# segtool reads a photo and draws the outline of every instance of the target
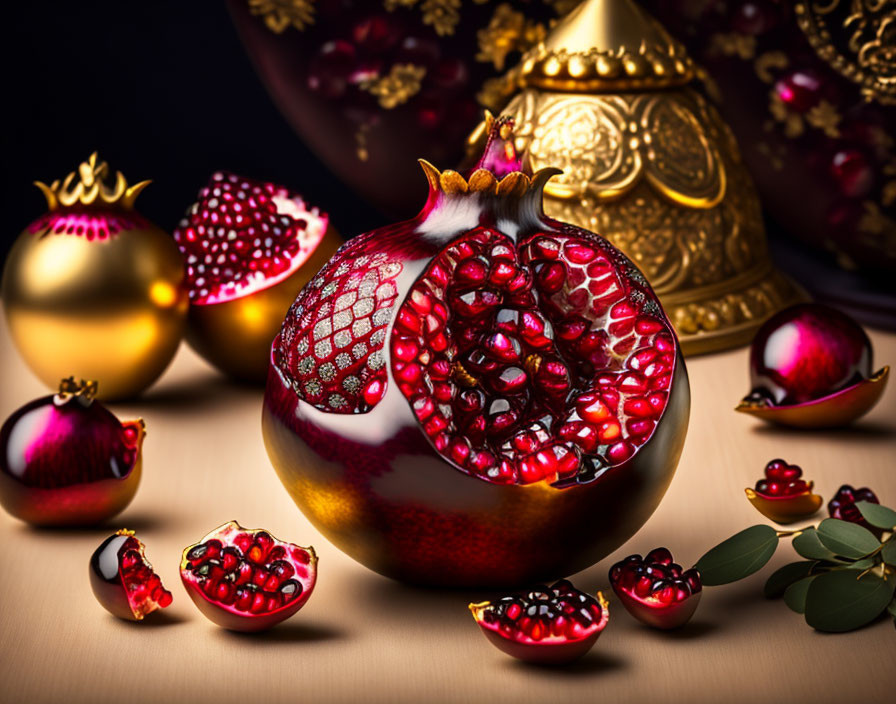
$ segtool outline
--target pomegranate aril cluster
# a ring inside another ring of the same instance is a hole
[[[615,591],[624,590],[629,594],[643,600],[655,600],[665,605],[683,601],[702,590],[702,585],[699,573],[695,568],[684,570],[681,565],[675,563],[669,550],[665,548],[658,548],[651,551],[643,558],[638,554],[632,555],[617,563],[611,568],[610,579]]]
[[[790,465],[780,459],[776,459],[769,462],[765,469],[765,479],[757,481],[755,488],[756,492],[767,496],[780,497],[797,495],[807,492],[810,488],[806,481],[801,479],[802,469],[796,465]]]
[[[210,599],[231,606],[236,610],[255,614],[271,612],[284,606],[301,595],[303,588],[300,582],[294,579],[295,567],[286,560],[287,552],[283,546],[277,545],[269,534],[261,532],[253,536],[245,533],[236,536],[232,545],[225,546],[220,540],[213,539],[196,546],[187,554],[188,568]]]
[[[161,580],[153,571],[140,552],[140,544],[135,538],[129,537],[119,550],[121,579],[127,593],[129,602],[136,605],[152,602],[163,608],[169,606],[173,599],[172,594],[163,587]]]
[[[855,504],[862,501],[879,504],[879,500],[872,490],[867,487],[856,489],[849,485],[842,485],[828,504],[829,515],[834,518],[857,524],[874,531],[874,527],[867,522]]]
[[[386,388],[385,358],[382,349],[385,345],[386,329],[393,316],[393,308],[398,295],[395,280],[402,270],[402,264],[385,253],[365,254],[365,237],[360,237],[343,246],[323,269],[301,292],[286,316],[275,360],[299,397],[320,410],[338,413],[365,413],[384,396]]]
[[[504,597],[492,603],[482,616],[483,623],[497,626],[500,631],[509,637],[520,636],[532,641],[540,641],[556,639],[564,641],[578,640],[588,635],[595,625],[602,621],[602,606],[596,598],[577,590],[568,580],[560,580],[550,587],[539,586],[522,595]]]

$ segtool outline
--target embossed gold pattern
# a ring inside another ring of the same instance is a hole
[[[314,23],[314,0],[248,0],[249,9],[252,14],[260,16],[266,25],[272,32],[280,34],[290,27],[302,31],[308,26]]]
[[[526,150],[533,169],[552,165],[564,170],[544,187],[546,214],[600,233],[632,258],[655,288],[679,334],[686,354],[702,353],[747,343],[763,320],[781,308],[804,298],[803,292],[773,268],[769,260],[758,198],[740,157],[733,135],[712,107],[698,93],[671,80],[659,87],[634,91],[621,76],[617,88],[596,90],[586,77],[578,89],[545,88],[541,78],[512,69],[513,82],[524,76],[522,90],[510,100],[502,113],[515,119],[516,149]],[[630,18],[644,15],[628,0],[587,0],[576,12],[594,27],[595,10]],[[581,27],[564,27],[566,20],[555,30],[566,36],[576,36],[581,49]],[[662,45],[656,25],[644,18],[644,32]],[[609,45],[593,38],[598,54]],[[552,33],[545,42],[557,47],[557,37]],[[627,28],[630,37],[636,33],[629,18]],[[600,27],[618,25],[605,18]],[[482,133],[481,126],[470,138],[476,140]]]

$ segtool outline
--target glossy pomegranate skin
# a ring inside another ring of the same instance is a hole
[[[142,420],[122,422],[98,402],[73,396],[62,402],[56,395],[36,399],[13,413],[0,429],[0,503],[12,515],[28,523],[41,526],[70,526],[95,524],[120,513],[130,502],[138,489],[141,473],[141,447],[144,433]]]
[[[872,350],[870,340],[862,328],[849,317],[837,310],[820,304],[807,303],[790,307],[773,316],[760,328],[752,344],[750,358],[752,396],[765,397],[778,406],[806,403],[829,395],[868,378],[872,372]]]

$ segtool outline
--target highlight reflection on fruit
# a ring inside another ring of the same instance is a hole
[[[342,240],[328,224],[328,217],[316,208],[308,208],[302,198],[283,187],[217,171],[174,232],[174,237],[185,259],[190,301],[187,341],[207,361],[231,377],[263,383],[267,374],[270,346],[289,307],[302,287],[336,251]]]
[[[195,544],[184,549],[180,569],[181,579],[192,600],[204,615],[219,626],[232,630],[247,632],[267,629],[295,614],[309,599],[315,586],[317,573],[317,557],[312,547],[305,548],[275,539],[266,530],[249,530],[232,521],[215,529]]]
[[[144,546],[131,530],[119,530],[103,542],[92,554],[89,565],[89,574],[92,591],[100,604],[118,618],[141,621],[148,614],[158,609],[168,607],[173,601],[171,592],[167,591],[144,555]]]
[[[409,581],[445,585],[519,585],[572,573],[595,563],[631,536],[654,511],[673,475],[684,441],[689,411],[689,384],[672,327],[642,274],[617,250],[595,234],[545,218],[541,209],[542,188],[555,169],[526,174],[512,143],[512,121],[496,121],[482,159],[469,177],[421,162],[430,184],[429,200],[417,218],[362,235],[346,244],[297,297],[273,346],[262,424],[269,457],[298,505],[325,535],[354,558],[382,574]]]
[[[796,465],[791,465],[781,459],[774,459],[767,464],[764,471],[766,477],[758,481],[753,489],[745,489],[747,498],[759,512],[780,524],[788,524],[807,518],[819,510],[823,502],[822,497],[812,493],[813,483],[802,479],[802,469]]]
[[[150,181],[128,186],[120,171],[111,185],[108,166],[94,154],[73,173],[51,185],[35,182],[47,199],[49,212],[28,226],[13,245],[4,268],[2,284],[3,305],[13,342],[29,367],[50,389],[67,376],[98,380],[102,399],[133,397],[155,381],[173,358],[182,337],[187,308],[187,292],[183,285],[184,272],[181,258],[171,237],[133,210],[134,200]]]
[[[490,643],[503,652],[523,661],[541,664],[565,664],[584,656],[593,646],[609,621],[608,603],[599,591],[594,597],[578,590],[568,580],[561,580],[549,587],[543,586],[534,588],[525,594],[504,597],[494,602],[471,603],[469,608],[475,620]]]
[[[638,554],[632,555],[613,565],[609,575],[614,592],[628,612],[639,621],[655,628],[664,629],[678,628],[688,622],[696,610],[702,593],[702,583],[699,572],[694,568],[685,570],[675,562],[669,550],[662,547],[651,551],[643,558]]]
[[[872,374],[872,349],[870,341],[862,328],[851,318],[835,309],[818,304],[800,304],[786,309],[773,316],[761,327],[752,343],[750,357],[751,393],[741,401],[736,410],[753,415],[765,421],[798,427],[833,427],[848,424],[868,412],[878,401],[883,393],[889,374],[888,365]]]
[[[142,464],[141,451],[145,432],[142,419],[121,422],[94,398],[97,388],[96,382],[76,381],[70,377],[59,384],[59,393],[31,401],[13,413],[0,428],[0,503],[12,515],[31,524],[46,526],[87,525],[98,523],[119,513],[131,502],[139,485]]]

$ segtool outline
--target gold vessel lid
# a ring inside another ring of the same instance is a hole
[[[508,94],[528,86],[561,91],[615,92],[631,90],[659,89],[683,85],[694,78],[694,65],[682,45],[671,37],[659,23],[638,7],[634,0],[585,0],[553,28],[545,39],[527,52],[518,65],[505,75],[501,88]]]

